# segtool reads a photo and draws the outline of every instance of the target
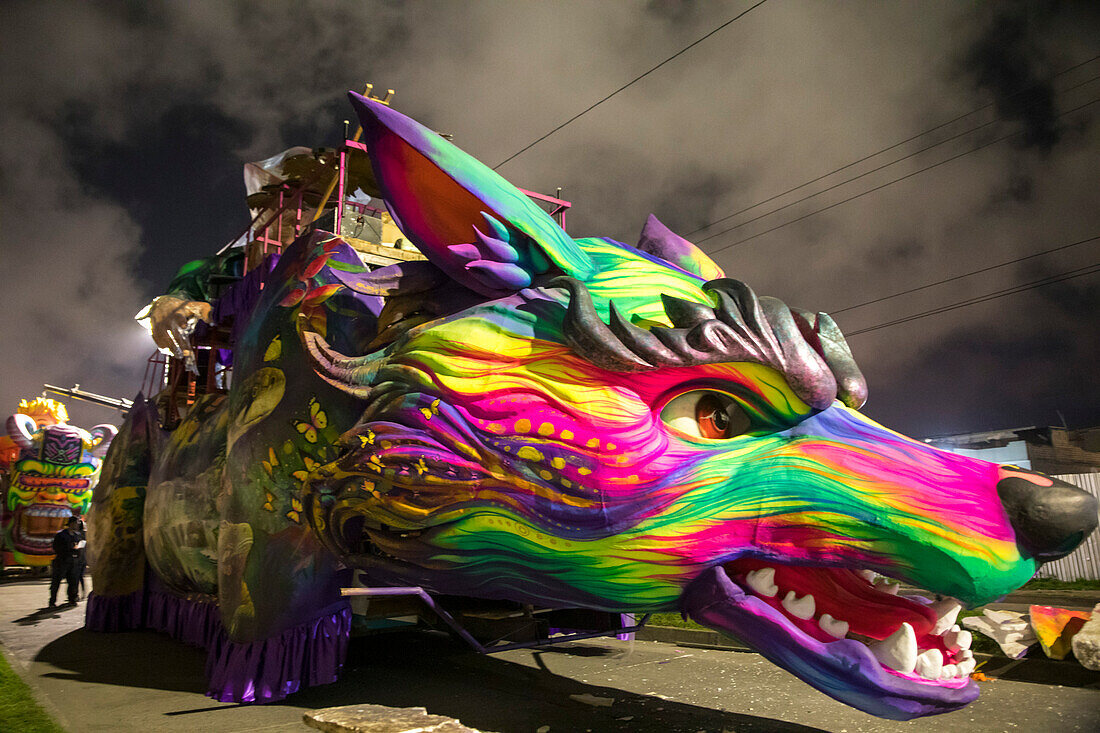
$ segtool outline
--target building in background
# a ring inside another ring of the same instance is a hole
[[[1054,475],[1098,473],[1100,469],[1100,427],[1075,430],[1059,427],[1032,427],[953,435],[929,437],[923,441],[937,448],[998,463],[1009,463],[1028,469]]]

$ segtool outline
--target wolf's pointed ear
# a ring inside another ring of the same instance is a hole
[[[550,271],[551,263],[568,275],[586,281],[595,271],[592,261],[547,213],[502,177],[431,130],[380,103],[350,91],[349,97],[360,118],[375,175],[396,225],[433,263],[461,284],[490,297],[501,297],[531,284],[535,276]]]
[[[694,244],[674,233],[651,214],[646,221],[637,245],[638,249],[661,258],[708,281],[726,277],[725,273],[713,260]]]

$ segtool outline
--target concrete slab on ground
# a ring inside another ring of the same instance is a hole
[[[905,723],[880,720],[835,702],[755,654],[636,641],[595,640],[479,657],[442,635],[405,633],[354,641],[341,682],[302,692],[277,705],[247,706],[217,703],[204,696],[204,652],[150,632],[98,634],[82,630],[83,606],[61,611],[39,611],[46,601],[47,582],[28,580],[0,585],[0,642],[8,658],[68,731],[201,731],[205,733],[307,731],[301,721],[305,710],[361,703],[401,707],[425,707],[429,713],[452,717],[473,728],[501,733],[532,733],[547,725],[550,733],[624,731],[636,732],[755,731],[874,731],[1100,731],[1100,677],[1071,680],[1043,679],[1044,684],[1006,679],[983,683],[980,701],[957,713]]]

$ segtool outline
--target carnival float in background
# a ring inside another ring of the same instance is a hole
[[[3,497],[0,525],[3,539],[3,566],[45,567],[53,560],[52,539],[70,517],[86,515],[100,473],[101,463],[117,430],[114,425],[102,424],[86,430],[67,424],[68,414],[64,404],[44,396],[31,400],[21,400],[16,412],[6,419],[6,435],[0,438],[0,493]]]
[[[674,610],[745,641],[777,664],[836,699],[876,715],[900,719],[955,710],[977,697],[968,634],[953,623],[960,607],[997,599],[1030,579],[1041,561],[1067,554],[1096,526],[1096,500],[1076,488],[1039,474],[944,452],[879,426],[859,413],[867,388],[840,331],[829,317],[757,295],[651,216],[635,247],[605,238],[575,239],[564,231],[565,201],[517,189],[442,137],[376,100],[352,94],[363,132],[335,150],[296,149],[253,166],[249,202],[256,215],[244,244],[188,266],[142,316],[170,359],[129,412],[105,462],[89,521],[94,590],[86,614],[91,630],[159,629],[208,649],[209,694],[219,700],[263,702],[337,679],[354,624],[411,613],[489,651],[497,650],[474,627],[479,620],[517,618],[510,644],[541,644],[555,627],[613,633],[620,614]],[[927,589],[925,598],[900,596],[874,573]]]

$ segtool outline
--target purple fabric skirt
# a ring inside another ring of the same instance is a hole
[[[322,610],[319,616],[266,639],[243,643],[230,640],[222,624],[217,604],[209,600],[183,598],[160,588],[150,588],[126,596],[102,597],[93,592],[88,598],[85,627],[91,631],[113,632],[138,629],[150,629],[167,633],[174,638],[207,649],[208,696],[223,702],[263,703],[279,700],[305,687],[335,682],[346,658],[352,615],[349,605],[342,601]]]

